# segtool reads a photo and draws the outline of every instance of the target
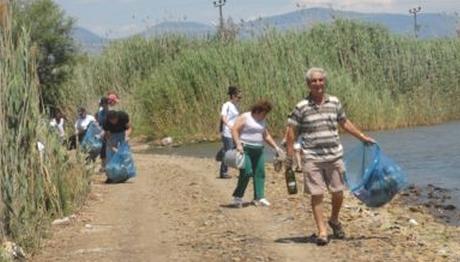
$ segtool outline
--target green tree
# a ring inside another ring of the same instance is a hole
[[[75,62],[76,46],[71,35],[74,23],[73,19],[65,15],[64,11],[51,0],[22,0],[16,2],[15,9],[15,26],[18,33],[20,28],[25,27],[30,33],[31,40],[37,51],[37,56],[38,74],[40,85],[40,92],[43,105],[47,108],[53,108],[59,106],[59,90],[60,86],[67,78],[72,73],[72,69]]]

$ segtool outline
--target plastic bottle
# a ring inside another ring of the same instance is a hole
[[[285,176],[288,192],[290,194],[295,194],[297,193],[297,189],[295,173],[292,169],[293,168],[287,168],[285,172]]]

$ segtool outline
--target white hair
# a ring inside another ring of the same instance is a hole
[[[306,71],[306,72],[304,76],[305,81],[310,82],[311,79],[313,74],[316,73],[320,73],[323,77],[325,80],[327,77],[326,71],[323,68],[313,67]]]

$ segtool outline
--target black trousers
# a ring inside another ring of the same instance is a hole
[[[77,137],[78,139],[79,144],[83,139],[86,133],[86,130],[77,135],[75,134],[69,137],[69,139],[67,141],[67,148],[68,150],[72,150],[77,148]]]

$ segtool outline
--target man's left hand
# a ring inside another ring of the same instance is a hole
[[[373,144],[377,143],[376,140],[375,140],[372,138],[361,133],[360,136],[360,140],[365,143]]]

